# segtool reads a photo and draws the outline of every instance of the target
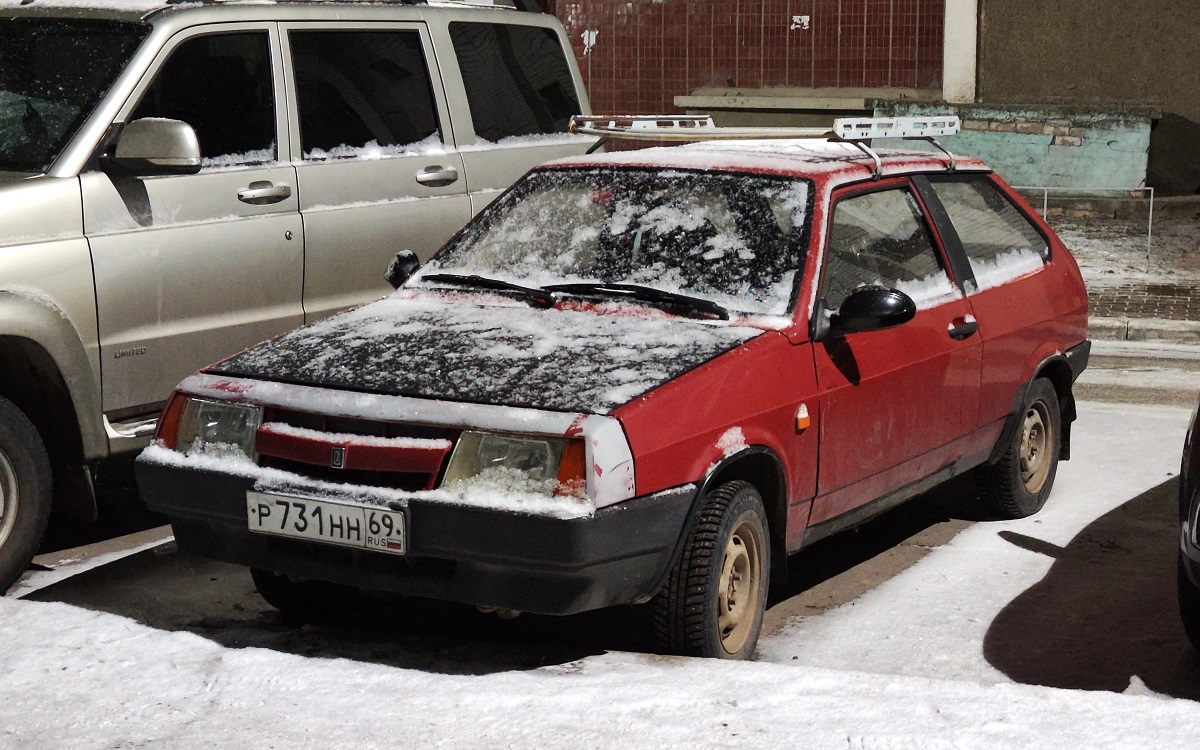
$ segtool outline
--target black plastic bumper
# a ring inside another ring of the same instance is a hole
[[[588,518],[560,519],[412,499],[408,501],[408,551],[402,556],[253,533],[248,530],[245,497],[254,480],[212,472],[137,461],[138,490],[149,508],[170,516],[180,548],[200,556],[303,577],[392,592],[544,614],[571,614],[612,605],[642,601],[654,594],[667,569],[684,528],[697,489],[690,485],[605,507]]]

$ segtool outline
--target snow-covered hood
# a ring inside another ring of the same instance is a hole
[[[507,304],[483,305],[444,300],[407,298],[401,293],[297,330],[243,352],[209,369],[211,373],[340,389],[454,401],[603,414],[761,334],[762,330],[716,322],[555,309],[545,310]]]

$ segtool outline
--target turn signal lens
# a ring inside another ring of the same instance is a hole
[[[175,449],[177,444],[179,421],[185,404],[187,400],[180,392],[174,392],[160,417],[155,434],[155,440],[160,441],[166,448]]]
[[[565,446],[559,468],[555,492],[555,496],[586,497],[586,454],[585,445],[582,440],[569,440]]]

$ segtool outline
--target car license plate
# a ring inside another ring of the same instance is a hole
[[[404,554],[406,550],[405,512],[315,500],[307,498],[260,493],[249,490],[246,495],[248,528],[253,532],[361,548],[394,554]]]

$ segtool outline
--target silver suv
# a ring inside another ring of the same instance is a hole
[[[561,27],[552,16],[484,3],[216,2],[65,0],[0,0],[0,593],[16,579],[39,547],[51,509],[84,518],[96,515],[95,482],[148,442],[163,403],[179,379],[210,362],[299,325],[387,292],[382,273],[397,250],[410,249],[423,260],[520,174],[544,160],[581,152],[593,141],[564,133],[570,115],[589,111],[581,79]]]

